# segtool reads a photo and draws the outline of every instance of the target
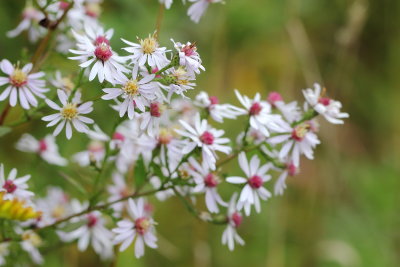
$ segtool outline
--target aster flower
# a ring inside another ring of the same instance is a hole
[[[5,195],[3,195],[3,200],[11,200],[15,198],[26,200],[28,200],[35,194],[27,190],[28,186],[26,182],[30,179],[31,175],[26,175],[22,177],[17,178],[17,171],[15,168],[11,170],[6,179],[4,172],[4,165],[0,163],[0,192],[5,192]]]
[[[322,96],[323,92],[321,92],[321,87],[318,83],[314,83],[314,90],[309,88],[302,91],[305,98],[308,103],[314,110],[320,114],[329,122],[333,124],[343,124],[343,118],[348,118],[349,114],[340,111],[342,104],[338,101]]]
[[[202,61],[199,54],[198,54],[196,45],[189,42],[188,41],[185,45],[179,42],[175,42],[171,38],[171,40],[174,44],[174,46],[178,53],[179,57],[179,65],[185,67],[189,74],[189,75],[194,76],[195,74],[199,74],[201,70],[205,71],[205,68],[201,65]]]
[[[194,104],[198,106],[206,109],[211,117],[212,118],[216,121],[222,123],[224,118],[235,119],[237,116],[242,114],[242,110],[232,105],[228,104],[219,104],[219,100],[217,97],[213,96],[209,96],[206,92],[202,91],[196,97]]]
[[[18,65],[14,67],[7,59],[3,59],[0,64],[0,67],[3,72],[9,76],[7,77],[0,77],[0,86],[7,84],[7,88],[0,94],[0,101],[2,101],[8,97],[9,97],[9,102],[11,106],[15,106],[19,102],[23,109],[29,109],[31,105],[37,108],[38,102],[35,96],[41,98],[45,98],[44,93],[49,90],[45,88],[45,81],[41,79],[45,74],[44,72],[30,73],[33,66],[31,62],[20,69]]]
[[[85,116],[80,115],[83,114],[87,114],[94,110],[92,106],[93,102],[86,102],[79,105],[75,102],[69,102],[66,93],[62,90],[58,89],[57,91],[58,97],[63,107],[61,107],[52,101],[46,98],[46,103],[52,108],[60,112],[50,115],[46,116],[41,119],[44,121],[49,121],[47,127],[53,126],[59,123],[52,135],[57,136],[63,129],[65,125],[66,129],[66,136],[69,140],[72,136],[72,130],[71,123],[78,132],[87,132],[89,129],[86,124],[91,124],[95,121]]]
[[[22,16],[22,20],[16,28],[12,30],[7,32],[7,37],[12,38],[16,37],[17,36],[22,32],[27,30],[28,32],[28,38],[31,43],[35,42],[45,33],[45,29],[39,25],[39,21],[41,21],[44,17],[44,16],[41,11],[31,6],[27,6],[23,11]]]
[[[246,96],[241,95],[238,90],[235,90],[235,94],[242,105],[244,106],[245,110],[242,110],[242,114],[246,114],[250,116],[249,121],[251,127],[262,132],[266,136],[270,136],[270,131],[274,131],[278,132],[282,130],[281,124],[284,123],[281,116],[275,114],[271,114],[271,107],[269,103],[260,100],[260,95],[258,92],[255,96],[254,99],[250,99]]]
[[[140,66],[145,66],[146,63],[148,63],[150,67],[155,68],[161,69],[165,66],[169,64],[169,61],[164,53],[168,52],[165,47],[159,47],[159,44],[154,34],[144,39],[138,39],[139,43],[134,43],[123,39],[121,40],[130,46],[122,49],[132,54],[129,58],[131,59],[132,63],[137,64]]]
[[[135,240],[135,254],[136,258],[141,258],[144,254],[144,244],[152,248],[157,248],[157,238],[154,233],[155,232],[153,219],[146,214],[145,207],[144,198],[137,199],[137,203],[131,199],[128,200],[129,208],[128,213],[132,220],[125,219],[117,223],[117,227],[112,230],[116,235],[114,239],[114,244],[122,244],[118,250],[123,251]]]
[[[128,113],[128,118],[133,119],[135,112],[135,107],[137,107],[141,112],[145,112],[145,107],[149,106],[148,101],[156,98],[158,89],[157,85],[152,81],[155,75],[153,74],[143,76],[138,74],[138,67],[139,66],[135,65],[132,71],[132,78],[130,79],[124,76],[116,83],[122,86],[119,88],[104,88],[103,90],[106,94],[101,97],[105,100],[117,99],[120,95],[124,99],[122,103],[118,106],[120,118],[126,113]]]
[[[241,214],[236,208],[237,193],[234,193],[231,198],[229,204],[227,212],[227,219],[228,221],[227,226],[223,233],[222,238],[222,244],[224,245],[228,245],[229,250],[233,250],[234,248],[235,242],[243,246],[245,242],[244,241],[237,233],[236,229],[241,225],[242,221],[243,218]]]
[[[157,101],[152,101],[149,105],[149,111],[142,113],[140,117],[141,121],[140,125],[140,129],[143,131],[146,130],[147,134],[151,137],[153,137],[158,134],[159,130],[160,122],[164,121],[165,122],[168,118],[165,106],[161,103]]]
[[[226,207],[227,203],[223,201],[217,191],[217,187],[221,182],[219,178],[216,173],[212,172],[204,160],[201,166],[194,158],[189,158],[189,163],[193,169],[189,169],[189,173],[193,178],[196,185],[193,189],[193,193],[205,193],[205,197],[206,205],[209,211],[213,213],[218,213],[219,209],[218,204]]]
[[[61,72],[60,71],[56,71],[54,79],[51,79],[50,81],[52,85],[58,89],[60,89],[64,90],[67,95],[68,97],[74,88],[76,86],[75,85],[69,77],[62,76]],[[76,91],[74,97],[74,102],[76,103],[80,103],[81,101],[81,93],[78,91]]]
[[[1,243],[0,244],[0,266],[4,265],[6,264],[5,257],[7,257],[8,256],[10,251],[9,248],[9,243],[3,243],[5,242]]]
[[[175,131],[179,134],[189,139],[187,144],[183,151],[186,154],[192,151],[196,147],[201,148],[202,152],[202,160],[214,171],[217,157],[216,151],[219,151],[223,153],[228,154],[231,152],[231,148],[225,144],[229,143],[230,140],[227,138],[223,138],[224,130],[217,130],[212,128],[208,125],[207,120],[201,120],[199,112],[195,115],[194,128],[186,122],[182,120],[179,121],[185,130],[181,130],[177,129]]]
[[[104,31],[92,32],[89,27],[86,30],[86,35],[80,35],[72,31],[77,41],[77,49],[71,49],[70,52],[78,56],[68,57],[73,60],[78,60],[81,62],[80,67],[85,69],[92,65],[89,75],[89,80],[92,81],[97,76],[99,81],[101,83],[105,80],[111,83],[114,83],[123,77],[123,72],[128,72],[128,69],[124,67],[125,58],[117,55],[112,49],[109,41],[106,37],[112,35],[112,31],[105,32],[104,35],[98,35],[94,40],[95,33],[102,33]]]
[[[99,141],[94,140],[89,143],[87,150],[86,150],[79,152],[73,155],[73,161],[77,163],[82,167],[87,166],[91,164],[93,164],[98,167],[101,167],[101,164],[105,155],[105,150],[104,143]]]
[[[282,147],[279,154],[280,159],[283,159],[287,157],[293,162],[294,166],[299,167],[300,161],[300,155],[304,154],[308,159],[313,159],[313,150],[320,142],[317,136],[313,131],[313,126],[311,121],[307,121],[300,124],[296,126],[292,127],[288,124],[284,126],[283,133],[276,136],[272,137],[267,140],[269,143],[274,145],[276,144],[283,143]]]
[[[39,265],[43,264],[44,261],[42,256],[38,248],[39,247],[41,246],[43,242],[40,236],[32,230],[29,230],[22,232],[22,230],[18,230],[15,232],[20,233],[23,241],[20,244],[23,250],[24,250],[29,254],[31,258],[34,263]]]
[[[268,96],[267,100],[272,106],[274,108],[278,109],[286,120],[291,123],[297,121],[301,119],[301,113],[296,101],[290,102],[291,103],[286,103],[284,102],[282,97],[279,93],[275,92],[271,92]]]
[[[25,133],[16,144],[16,148],[21,151],[25,152],[38,154],[42,159],[49,163],[54,165],[63,166],[67,165],[67,160],[60,155],[58,149],[54,136],[50,135],[46,135],[45,138],[38,140],[29,134]]]
[[[269,191],[263,187],[263,184],[271,179],[271,176],[267,174],[267,173],[271,165],[267,164],[260,166],[260,159],[255,154],[248,163],[248,161],[245,153],[241,152],[238,157],[238,161],[241,168],[246,176],[245,178],[236,176],[228,177],[226,180],[227,182],[235,184],[245,184],[241,192],[237,205],[238,210],[241,210],[244,206],[245,213],[248,217],[250,215],[251,207],[253,204],[257,213],[261,211],[260,202],[260,198],[263,200],[267,200],[272,195]]]
[[[221,0],[189,0],[189,2],[193,2],[193,3],[188,10],[188,12],[187,13],[191,20],[197,23],[199,22],[201,18],[204,14],[208,7],[210,3],[220,3],[223,1]]]
[[[196,84],[192,82],[195,78],[188,74],[188,73],[184,67],[181,66],[168,71],[167,79],[169,79],[170,83],[169,85],[158,84],[163,88],[166,89],[168,93],[167,99],[170,101],[172,96],[174,93],[183,97],[185,97],[184,93],[185,94],[187,90],[192,90]]]
[[[88,213],[78,219],[85,224],[76,229],[70,232],[57,231],[57,233],[63,242],[70,242],[74,240],[78,239],[78,251],[84,251],[88,248],[89,244],[93,247],[94,251],[103,259],[110,259],[113,255],[112,232],[105,227],[105,222],[102,215],[99,211],[95,211]]]

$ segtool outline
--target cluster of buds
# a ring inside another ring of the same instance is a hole
[[[0,241],[0,265],[7,262],[9,252],[8,245],[16,234],[21,247],[37,265],[43,262],[39,247],[45,246],[39,234],[53,230],[59,241],[66,243],[77,241],[78,250],[84,251],[91,247],[104,260],[114,257],[116,245],[121,252],[134,243],[134,255],[139,258],[144,255],[145,247],[157,248],[156,222],[153,218],[154,206],[150,201],[165,201],[174,197],[179,198],[191,214],[206,222],[225,225],[221,242],[233,251],[235,244],[244,245],[244,240],[239,236],[238,231],[252,211],[261,212],[263,203],[275,195],[281,195],[285,192],[287,177],[299,174],[302,156],[313,160],[315,147],[319,144],[317,116],[322,115],[329,123],[342,124],[349,114],[341,112],[341,103],[327,97],[319,84],[315,84],[313,89],[302,90],[305,100],[302,106],[295,101],[287,103],[278,92],[270,92],[267,97],[258,93],[252,98],[232,89],[237,98],[236,103],[223,103],[215,96],[200,91],[192,100],[186,92],[196,89],[196,77],[205,71],[196,43],[171,41],[171,50],[159,44],[157,32],[135,42],[130,38],[120,40],[126,45],[121,56],[112,48],[113,29],[105,30],[98,22],[100,0],[76,0],[72,2],[58,1],[43,5],[38,1],[41,11],[29,7],[25,10],[22,25],[7,34],[13,36],[26,28],[36,40],[43,34],[37,23],[44,17],[63,29],[56,39],[70,45],[63,45],[60,52],[69,53],[69,58],[79,72],[74,81],[68,76],[63,77],[59,70],[52,72],[35,71],[39,68],[37,61],[21,66],[4,59],[0,63],[0,67],[5,76],[0,78],[0,102],[9,98],[9,108],[19,104],[28,113],[27,120],[34,120],[49,108],[57,112],[40,117],[50,127],[55,127],[53,133],[41,138],[25,132],[15,146],[17,150],[35,154],[49,165],[78,168],[86,179],[78,180],[65,173],[60,174],[76,189],[88,197],[84,199],[73,198],[66,188],[49,187],[45,196],[39,197],[28,189],[29,175],[18,178],[14,168],[6,178],[2,164],[0,168],[0,219],[6,219],[12,226],[12,236],[3,235]],[[57,143],[66,143],[65,138],[57,136],[64,128],[67,140],[73,138],[73,128],[89,139],[87,147],[71,156],[62,155]],[[220,0],[189,0],[194,3],[187,12],[196,23],[210,4]],[[222,128],[226,120],[243,120],[243,128],[237,136],[228,136]],[[100,94],[94,99],[85,99],[85,90],[82,86],[85,80],[98,87]],[[106,120],[95,120],[88,116],[101,108],[110,112]],[[237,161],[241,171],[236,174],[235,169],[226,167],[230,161]],[[160,0],[168,9],[173,0]],[[111,125],[111,131],[103,131]]]

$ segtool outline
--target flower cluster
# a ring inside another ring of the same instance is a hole
[[[40,65],[36,59],[20,68],[20,63],[13,64],[6,59],[1,60],[0,67],[5,76],[0,78],[0,102],[9,97],[9,108],[19,104],[26,112],[26,121],[39,117],[50,127],[55,127],[53,133],[39,138],[25,132],[15,146],[20,151],[37,155],[40,160],[68,171],[57,172],[86,198],[76,199],[64,188],[50,186],[41,198],[28,190],[29,175],[18,178],[15,168],[5,177],[3,164],[0,168],[0,217],[13,221],[13,234],[21,237],[17,240],[22,250],[28,252],[34,262],[40,265],[43,261],[39,248],[44,245],[40,235],[46,231],[53,231],[59,243],[77,242],[78,251],[85,251],[90,247],[104,260],[111,259],[116,252],[128,249],[134,242],[134,255],[139,258],[144,255],[146,246],[154,249],[158,247],[153,201],[165,201],[174,197],[179,198],[191,214],[206,222],[226,225],[221,242],[233,251],[235,244],[244,245],[244,241],[239,235],[240,227],[253,209],[260,214],[264,202],[275,195],[283,195],[288,176],[298,175],[303,157],[313,160],[315,147],[319,144],[317,116],[322,115],[329,123],[342,124],[349,114],[341,112],[341,102],[327,97],[319,84],[315,84],[313,89],[302,90],[306,103],[286,102],[278,92],[270,92],[267,97],[258,93],[250,97],[237,90],[230,91],[238,99],[233,103],[221,103],[217,97],[202,91],[196,93],[196,80],[205,70],[195,42],[172,42],[164,46],[158,42],[158,31],[135,41],[130,38],[120,40],[125,46],[119,56],[112,46],[113,29],[105,30],[98,21],[100,0],[76,0],[72,2],[60,1],[37,1],[41,11],[29,6],[24,12],[24,19],[19,26],[7,35],[14,36],[23,30],[28,30],[31,41],[35,41],[53,27],[61,27],[56,39],[68,45],[58,46],[61,52],[69,53],[70,63],[76,71],[72,75],[63,77],[60,70],[46,73],[39,71]],[[62,148],[58,149],[59,134],[64,128],[67,139],[72,139],[74,129],[87,137],[87,147],[67,157]],[[189,0],[193,3],[187,12],[193,21],[198,22],[209,5],[220,0]],[[0,242],[0,265],[6,263],[10,253],[8,245],[13,236],[2,236],[4,242]],[[223,131],[223,122],[234,119],[244,126],[234,136]],[[87,98],[84,81],[97,87],[99,93],[96,98]],[[109,112],[105,121],[96,118],[100,105]],[[37,24],[45,18],[51,25],[44,28]],[[168,9],[173,0],[159,0]],[[80,173],[83,179],[74,179],[74,173]],[[195,92],[194,98],[189,98],[189,89]],[[238,161],[229,168],[227,163]],[[44,99],[40,105],[37,98]],[[237,170],[232,166],[239,166],[241,170]]]

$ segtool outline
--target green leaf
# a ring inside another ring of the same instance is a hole
[[[134,170],[134,177],[136,189],[143,185],[146,179],[146,167],[142,156],[140,156],[136,163]]]
[[[0,126],[0,137],[1,137],[7,134],[12,131],[12,128],[5,126]]]

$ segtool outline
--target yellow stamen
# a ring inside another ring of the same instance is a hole
[[[139,86],[136,80],[134,79],[130,80],[121,88],[125,91],[125,93],[129,95],[134,96],[138,94]]]
[[[157,39],[156,41],[154,34],[153,36],[149,35],[149,37],[144,39],[145,40],[140,40],[140,44],[142,48],[143,53],[148,54],[152,54],[157,49],[158,45]]]
[[[72,103],[67,103],[63,108],[61,111],[61,114],[65,119],[70,120],[71,120],[77,117],[78,114],[77,105]]]

